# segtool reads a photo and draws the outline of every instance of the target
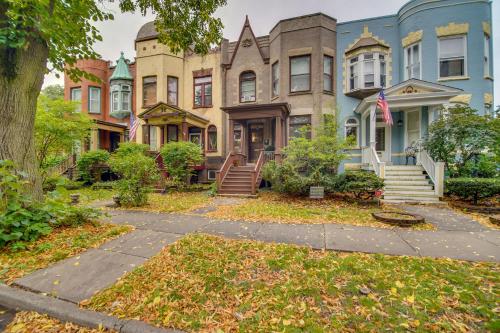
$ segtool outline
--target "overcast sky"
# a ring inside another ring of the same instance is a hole
[[[386,15],[395,14],[407,0],[386,0],[380,1],[364,0],[253,0],[228,0],[227,6],[219,9],[216,15],[220,17],[224,25],[224,37],[232,41],[237,39],[244,22],[245,15],[249,16],[253,31],[257,35],[263,35],[268,34],[271,28],[281,19],[313,13],[322,12],[335,18],[340,22]],[[95,45],[95,49],[102,55],[103,59],[115,60],[119,57],[120,51],[124,51],[126,57],[132,60],[135,54],[134,41],[138,30],[144,23],[154,19],[152,15],[144,17],[139,14],[120,14],[116,4],[107,5],[111,11],[115,12],[115,20],[98,25],[103,36],[103,41]],[[500,79],[500,24],[493,24],[494,62],[494,77]],[[493,0],[493,22],[500,22],[500,0]],[[498,79],[495,82],[495,105],[500,104],[500,83]],[[62,79],[56,79],[54,75],[48,75],[44,84],[62,83]]]

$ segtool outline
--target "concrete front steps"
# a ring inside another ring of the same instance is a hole
[[[439,198],[435,193],[433,184],[427,177],[422,166],[386,166],[385,170],[383,202],[388,203],[440,203]]]

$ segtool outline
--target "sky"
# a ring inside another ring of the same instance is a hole
[[[365,0],[227,0],[227,5],[216,12],[216,16],[221,18],[224,25],[224,37],[231,41],[237,40],[243,25],[246,15],[248,15],[254,32],[257,36],[268,34],[271,29],[279,20],[292,17],[319,12],[322,12],[337,19],[338,22],[348,21],[372,17],[395,14],[409,0],[385,0],[381,1]],[[115,21],[101,22],[98,26],[104,39],[93,47],[104,59],[117,60],[122,50],[127,58],[133,59],[135,54],[134,41],[138,30],[145,23],[154,19],[154,15],[148,15],[144,17],[139,14],[121,14],[115,2],[107,5],[108,9],[115,13]],[[500,24],[493,23],[494,73],[494,78],[500,78]],[[493,22],[500,22],[500,0],[493,0]],[[62,78],[57,79],[54,74],[48,74],[45,79],[44,85],[59,83],[63,84]],[[500,105],[500,80],[495,80],[494,96],[495,104]]]

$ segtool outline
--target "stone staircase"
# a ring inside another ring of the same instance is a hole
[[[405,202],[424,203],[439,203],[439,197],[435,194],[434,187],[431,181],[427,176],[423,167],[419,165],[413,166],[396,166],[385,166],[385,176],[384,180],[385,184],[383,198],[383,202],[388,203],[401,203]]]
[[[231,166],[227,174],[224,178],[221,185],[219,192],[220,195],[239,195],[248,196],[252,195],[252,172],[255,166],[253,165],[247,165],[245,166]]]

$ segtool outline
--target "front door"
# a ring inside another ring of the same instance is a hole
[[[253,164],[258,158],[260,153],[263,149],[264,129],[264,123],[252,123],[248,125],[249,141],[249,152],[248,161]]]
[[[406,137],[405,148],[415,144],[421,137],[420,128],[420,110],[416,110],[414,111],[408,111],[406,114]]]
[[[391,162],[390,134],[391,131],[389,126],[384,123],[376,123],[376,150],[379,157],[382,162]]]

